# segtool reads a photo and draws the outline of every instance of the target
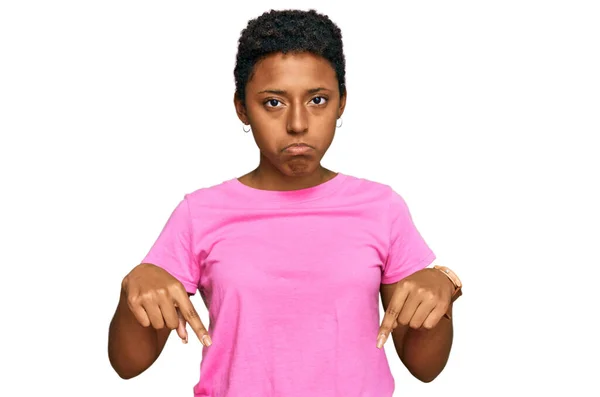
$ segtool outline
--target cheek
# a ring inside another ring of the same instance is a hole
[[[333,141],[336,130],[336,118],[324,118],[314,125],[314,131],[317,136],[316,140],[320,143],[320,149],[327,149]]]
[[[331,145],[334,137],[334,136],[333,132],[332,134],[329,134],[323,138],[323,139],[320,143],[320,145],[319,150],[323,153],[327,151]]]
[[[280,148],[285,145],[284,144],[275,131],[275,127],[263,126],[256,126],[255,128],[259,127],[260,128],[253,132],[255,141],[257,145],[261,152],[269,157],[277,156]]]
[[[251,117],[252,129],[252,133],[257,146],[264,152],[272,152],[276,150],[279,132],[278,131],[282,129],[277,123],[264,117]],[[283,128],[284,134],[285,132],[285,128]]]

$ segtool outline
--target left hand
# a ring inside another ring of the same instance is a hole
[[[398,282],[395,290],[387,309],[378,333],[377,347],[381,349],[392,331],[400,324],[415,329],[423,328],[428,329],[434,328],[450,307],[454,286],[448,277],[437,269],[425,268],[414,273]]]

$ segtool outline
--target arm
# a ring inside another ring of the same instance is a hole
[[[171,329],[166,327],[162,329],[156,329],[150,326],[146,328],[140,324],[128,307],[127,298],[124,291],[122,290],[117,308],[109,327],[108,350],[109,359],[112,366],[119,376],[124,379],[130,379],[142,373],[154,363],[162,351],[170,334]]]
[[[200,279],[200,268],[193,247],[193,231],[188,194],[173,211],[152,247],[140,264],[130,271],[121,284],[121,294],[117,309],[109,327],[108,344],[108,352],[110,363],[119,376],[128,379],[139,375],[151,366],[160,355],[170,334],[170,330],[176,329],[177,333],[185,344],[188,340],[186,322],[190,326],[203,345],[210,346],[211,339],[192,303],[189,298],[197,289]]]
[[[422,328],[414,329],[407,324],[399,323],[397,327],[393,330],[392,335],[397,354],[411,374],[423,382],[431,382],[442,372],[448,360],[451,349],[453,337],[453,327],[452,320],[444,317],[431,329]],[[393,284],[381,284],[380,291],[384,310],[387,311],[398,283]],[[448,314],[452,315],[452,305],[449,306]]]
[[[193,294],[186,291],[180,282],[163,269],[151,264],[140,264],[129,273],[122,282],[119,302],[109,328],[108,345],[109,361],[119,376],[125,379],[129,379],[139,375],[152,365],[160,355],[172,330],[176,329],[180,338],[187,344],[186,322],[190,325],[203,344],[210,345],[210,338],[195,309],[189,298]]]

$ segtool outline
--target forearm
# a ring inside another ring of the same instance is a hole
[[[419,329],[415,329],[409,328],[406,332],[400,357],[402,361],[407,368],[415,377],[424,382],[431,382],[442,372],[448,360],[452,345],[453,337],[453,321],[443,316],[435,327],[429,330],[423,328]],[[448,312],[451,316],[452,308],[451,307]]]
[[[151,327],[143,327],[131,312],[128,307],[126,299],[122,291],[117,309],[111,322],[109,327],[108,350],[109,359],[112,366],[120,377],[127,379],[137,376],[147,369],[157,358],[162,348],[159,344],[159,336],[157,330]]]

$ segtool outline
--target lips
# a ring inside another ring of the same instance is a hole
[[[308,145],[303,143],[298,143],[300,144],[294,144],[290,145],[284,149],[284,152],[289,153],[287,154],[298,155],[305,154],[313,149],[312,148],[312,147]]]

